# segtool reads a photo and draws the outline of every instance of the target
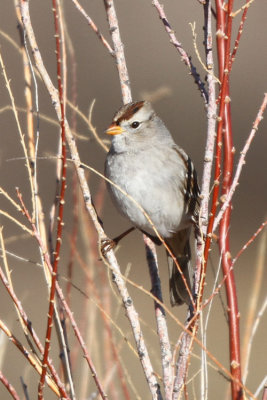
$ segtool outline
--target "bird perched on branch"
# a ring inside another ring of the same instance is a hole
[[[192,162],[188,156],[180,147],[176,145],[168,129],[156,113],[148,101],[138,101],[123,106],[115,115],[111,124],[106,133],[112,136],[111,145],[105,164],[105,175],[114,185],[108,182],[108,188],[112,199],[119,212],[129,219],[134,226],[147,235],[159,245],[159,240],[155,229],[164,240],[172,254],[167,251],[169,271],[170,299],[172,305],[187,303],[189,306],[192,298],[192,276],[190,244],[190,233],[192,225],[198,219],[199,197],[199,190],[196,172]]]

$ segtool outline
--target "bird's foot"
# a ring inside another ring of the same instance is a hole
[[[105,238],[101,240],[100,246],[100,250],[103,257],[106,257],[106,255],[110,250],[114,249],[117,245],[118,241],[116,241],[116,239]]]

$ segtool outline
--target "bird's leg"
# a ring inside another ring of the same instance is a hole
[[[158,246],[162,244],[162,242],[158,237],[151,235],[148,233],[142,230],[140,231],[150,239],[151,239],[151,240],[154,244],[158,245]]]
[[[113,239],[106,238],[101,240],[101,252],[104,257],[105,257],[106,253],[112,249],[116,247],[120,240],[123,238],[135,229],[135,227],[132,227],[130,228],[118,236]]]

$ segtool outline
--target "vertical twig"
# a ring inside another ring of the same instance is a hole
[[[193,340],[192,334],[190,335],[188,331],[184,331],[181,336],[180,343],[179,355],[176,364],[177,370],[174,382],[173,391],[173,395],[172,400],[180,400],[182,397],[182,393],[185,391],[186,379],[188,372],[188,367]],[[185,327],[188,329],[188,326]]]
[[[132,98],[130,86],[130,81],[126,65],[126,62],[123,48],[123,44],[120,35],[119,27],[113,0],[104,0],[104,4],[105,6],[108,19],[111,37],[113,42],[116,61],[117,68],[118,70],[121,88],[122,94],[123,103],[126,104],[131,102]]]
[[[237,296],[234,274],[233,269],[228,273],[231,268],[230,241],[230,232],[229,230],[231,218],[231,207],[228,207],[221,222],[220,227],[219,246],[222,253],[222,267],[224,275],[228,274],[226,281],[226,289],[228,309],[229,325],[230,366],[232,375],[238,380],[231,382],[232,392],[232,398],[235,400],[240,400],[244,398],[243,390],[237,381],[241,381],[240,341],[239,322],[239,316]],[[221,98],[221,111],[220,115],[222,118],[224,130],[224,159],[223,176],[222,195],[227,195],[231,186],[233,169],[233,137],[231,116],[229,79],[230,54],[230,50],[232,30],[232,18],[231,14],[233,5],[233,1],[229,0],[226,14],[227,18],[226,33],[227,39],[225,44],[223,80]],[[224,91],[224,83],[225,85],[225,94]]]
[[[165,396],[165,400],[171,400],[172,396],[173,376],[172,359],[172,355],[168,332],[168,329],[166,321],[166,315],[164,310],[156,300],[154,300],[155,314],[156,314],[157,330],[160,342],[161,355],[161,359],[163,375],[163,380]],[[158,272],[157,254],[156,253],[155,246],[151,240],[146,236],[144,234],[144,239],[146,250],[146,255],[149,268],[150,276],[152,287],[151,291],[153,295],[163,303],[161,288],[161,284]]]
[[[215,185],[213,194],[211,214],[208,229],[208,235],[212,230],[218,202],[219,190],[219,179],[221,175],[221,169],[222,147],[224,143],[224,155],[222,194],[226,196],[231,185],[233,165],[233,136],[231,124],[231,117],[229,84],[230,50],[232,30],[232,18],[233,0],[229,0],[226,10],[220,0],[216,0],[217,22],[217,36],[219,71],[219,78],[222,83],[219,101],[220,102],[217,132],[216,158],[215,169]],[[230,358],[231,372],[235,379],[231,381],[233,399],[243,399],[243,394],[240,385],[236,382],[241,382],[240,350],[239,323],[239,317],[235,281],[233,271],[231,268],[230,243],[230,237],[229,230],[231,214],[231,210],[228,206],[220,225],[220,234],[219,243],[222,254],[222,266],[224,274],[227,275],[226,284],[227,301],[228,305],[229,326]],[[204,256],[207,261],[210,243],[210,237],[208,236],[206,243]]]
[[[44,243],[47,243],[47,239],[43,208],[39,192],[37,177],[37,160],[39,144],[39,123],[40,119],[39,110],[39,94],[37,81],[35,73],[28,50],[25,30],[23,29],[23,25],[21,19],[21,14],[19,6],[19,0],[14,0],[17,17],[21,43],[23,67],[25,83],[25,89],[24,91],[26,104],[28,147],[33,184],[34,194],[35,208],[33,211],[33,219],[36,220],[36,226],[42,237]],[[49,271],[47,271],[45,263],[43,263],[43,269],[46,281],[50,285],[51,283],[51,277]],[[34,111],[36,114],[36,132],[34,132]],[[33,97],[32,91],[35,93]]]
[[[200,214],[199,223],[204,236],[206,235],[207,229],[209,209],[209,199],[210,191],[214,151],[216,136],[216,124],[217,120],[216,116],[217,112],[216,97],[216,84],[214,68],[213,43],[212,32],[212,21],[211,0],[208,0],[204,6],[205,34],[205,38],[206,66],[210,72],[207,76],[208,92],[207,117],[207,137],[204,158],[204,165],[201,186],[201,197],[202,195]],[[201,250],[200,257],[202,258],[203,253]]]
[[[203,236],[206,236],[209,214],[209,202],[214,150],[216,138],[216,115],[217,111],[216,98],[216,84],[214,68],[213,43],[212,30],[212,4],[211,0],[208,0],[204,6],[204,41],[206,57],[206,65],[209,72],[207,76],[208,93],[207,116],[207,135],[204,159],[204,164],[201,188],[201,194],[202,198],[201,203],[199,219],[200,232],[197,236],[197,244],[196,267],[194,277],[195,288],[194,289],[197,296],[197,309],[199,312],[202,302],[206,273],[207,263],[203,256],[204,254],[204,243]],[[207,357],[206,353],[202,348],[201,353],[202,357],[201,374],[201,399],[206,398],[207,394],[208,379],[207,374]],[[206,344],[205,331],[203,331],[203,324],[201,324],[203,344]],[[201,321],[203,317],[201,314]]]
[[[34,190],[32,177],[31,173],[30,162],[23,134],[21,125],[19,120],[18,113],[11,87],[10,82],[7,75],[6,70],[2,56],[2,54],[0,51],[0,63],[6,86],[10,99],[17,127],[20,139],[20,141],[25,159],[27,172],[29,180],[32,205],[33,215],[35,215],[35,211]]]
[[[203,264],[203,260],[204,244],[202,235],[205,235],[207,230],[209,197],[210,187],[216,132],[216,100],[215,96],[216,92],[215,85],[216,83],[214,71],[213,49],[212,32],[212,18],[211,1],[207,1],[204,5],[205,37],[206,64],[209,72],[207,76],[208,89],[207,104],[207,138],[204,159],[204,166],[201,189],[202,198],[199,221],[200,229],[197,236],[197,248],[196,267],[194,275],[194,291],[197,296],[196,309],[196,313],[200,311],[205,280],[206,263]],[[179,357],[177,361],[177,374],[176,374],[173,398],[178,399],[184,389],[188,366],[193,344],[193,340],[187,332],[184,332],[181,341],[180,346]],[[198,317],[192,322],[191,329],[194,338],[196,336],[198,328]]]
[[[61,182],[57,229],[55,253],[53,263],[52,281],[51,282],[49,305],[46,336],[42,365],[42,373],[39,384],[38,393],[38,399],[42,400],[45,377],[47,369],[47,361],[50,349],[50,345],[53,323],[53,319],[55,304],[56,283],[58,266],[62,239],[63,218],[66,184],[66,149],[65,126],[65,112],[64,95],[62,82],[61,51],[59,22],[58,9],[58,5],[56,0],[52,0],[54,21],[55,28],[57,71],[58,93],[59,97],[61,118],[60,122],[61,126],[61,155],[62,159]]]

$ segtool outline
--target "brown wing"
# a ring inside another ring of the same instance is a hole
[[[193,163],[190,158],[182,149],[175,145],[175,149],[180,156],[183,160],[185,167],[186,172],[184,186],[183,188],[184,192],[185,204],[186,208],[186,212],[192,216],[194,220],[198,219],[199,208],[200,202],[200,190],[198,184],[197,178],[197,174],[195,169]]]

